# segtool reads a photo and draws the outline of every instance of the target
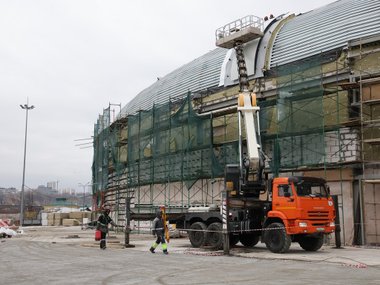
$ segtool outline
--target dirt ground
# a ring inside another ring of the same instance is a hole
[[[168,256],[163,255],[159,247],[156,254],[151,254],[148,250],[154,239],[151,235],[133,234],[129,237],[133,248],[124,248],[124,233],[111,233],[106,250],[99,250],[99,243],[94,241],[94,230],[83,230],[79,227],[25,227],[24,234],[8,239],[0,239],[1,273],[1,284],[168,284],[280,284],[346,284],[380,284],[380,248],[361,248],[347,247],[336,249],[326,246],[317,252],[305,252],[294,244],[288,254],[273,254],[262,245],[249,249],[239,246],[231,250],[231,256],[224,256],[222,251],[211,251],[207,249],[192,249],[187,238],[170,239]]]

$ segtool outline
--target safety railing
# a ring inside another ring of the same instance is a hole
[[[252,27],[257,29],[261,32],[263,32],[264,28],[264,20],[261,18],[256,16],[250,15],[249,15],[234,21],[225,25],[224,26],[217,29],[215,33],[216,39],[217,40],[221,40],[219,39],[225,38],[235,33],[243,30],[247,28]]]

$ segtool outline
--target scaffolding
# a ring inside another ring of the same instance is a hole
[[[215,186],[222,182],[215,180],[223,176],[225,165],[229,163],[236,163],[238,159],[237,143],[233,136],[237,133],[235,124],[229,124],[236,119],[236,115],[228,115],[214,119],[212,114],[200,116],[193,110],[191,94],[170,100],[167,104],[154,105],[152,109],[141,111],[110,124],[109,116],[111,110],[105,109],[95,125],[93,175],[94,184],[93,189],[97,207],[108,204],[112,206],[119,221],[124,219],[124,202],[125,198],[135,197],[134,210],[138,216],[148,213],[154,213],[159,205],[166,205],[170,210],[181,211],[193,205],[206,205],[214,203],[220,199],[220,190],[214,191]],[[217,129],[221,127],[226,128],[222,136],[218,135]],[[216,125],[215,143],[213,124]]]
[[[294,174],[324,177],[329,181],[332,193],[338,196],[344,243],[363,244],[367,214],[362,212],[365,206],[376,208],[378,204],[371,206],[369,200],[362,196],[364,191],[372,191],[374,196],[379,186],[368,174],[367,166],[380,161],[379,125],[380,121],[378,81],[369,75],[374,73],[349,61],[347,53],[334,51],[334,53],[324,54],[273,69],[265,81],[274,83],[275,95],[265,95],[263,80],[250,82],[255,91],[264,95],[259,98],[262,144],[262,148],[267,157],[266,172],[274,176]],[[166,104],[155,105],[149,110],[142,110],[125,118],[120,118],[111,124],[110,109],[105,109],[95,125],[94,136],[93,190],[97,206],[109,202],[118,213],[117,218],[122,221],[125,198],[134,198],[134,213],[143,218],[145,213],[153,213],[161,205],[165,205],[169,212],[182,212],[191,206],[216,204],[220,202],[220,192],[223,186],[224,165],[238,162],[238,123],[236,110],[225,108],[225,111],[202,113],[203,102],[212,103],[207,97],[200,100],[191,92],[169,99]],[[208,96],[217,102],[224,98],[223,91],[219,90]],[[366,76],[351,77],[351,70],[367,71]],[[354,221],[350,221],[350,215],[345,215],[345,209],[354,209]],[[358,182],[359,172],[368,175]],[[226,100],[233,98],[231,93]],[[360,181],[367,185],[362,187]]]
[[[362,164],[360,186],[358,190],[356,207],[360,209],[359,215],[355,215],[355,228],[357,228],[358,238],[365,244],[380,246],[380,218],[379,214],[380,210],[380,71],[379,73],[380,59],[379,55],[380,35],[362,38],[349,42],[349,53],[355,65],[355,81],[359,83],[351,87],[359,99],[360,117],[360,130],[362,154],[361,159]]]

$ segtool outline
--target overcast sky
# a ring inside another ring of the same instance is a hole
[[[276,16],[288,12],[297,13],[309,11],[335,1],[329,0],[277,0],[267,1],[245,0],[142,0],[126,1],[107,0],[102,1],[88,0],[57,1],[49,0],[0,0],[0,172],[0,187],[14,187],[20,190],[22,181],[23,155],[26,111],[20,108],[20,104],[26,104],[29,97],[29,104],[36,106],[29,114],[25,185],[33,189],[50,181],[58,181],[59,188],[72,188],[80,190],[78,183],[86,183],[91,181],[92,148],[81,149],[75,145],[86,141],[74,141],[93,136],[93,127],[98,115],[111,103],[124,105],[144,89],[166,74],[215,48],[214,41],[214,32],[216,28],[246,15],[265,16],[271,14]]]

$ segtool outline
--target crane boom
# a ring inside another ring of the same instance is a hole
[[[239,94],[238,105],[238,109],[239,115],[244,119],[244,123],[246,134],[247,150],[247,154],[245,158],[249,163],[248,167],[255,170],[259,169],[260,165],[260,150],[261,146],[259,142],[259,138],[258,133],[260,131],[259,120],[259,115],[260,107],[256,106],[256,94],[248,92],[244,92]]]
[[[249,92],[248,74],[244,54],[243,45],[248,42],[263,36],[263,20],[255,16],[247,16],[227,24],[216,30],[216,45],[223,48],[234,48],[236,54],[240,92],[238,99],[239,136],[240,177],[241,185],[245,185],[248,181],[249,172],[256,172],[256,177],[255,181],[261,183],[261,173],[264,167],[262,158],[259,131],[260,133],[259,116],[260,109],[256,103],[256,94]],[[244,121],[245,131],[246,135],[247,153],[243,153],[242,126],[242,121]]]

